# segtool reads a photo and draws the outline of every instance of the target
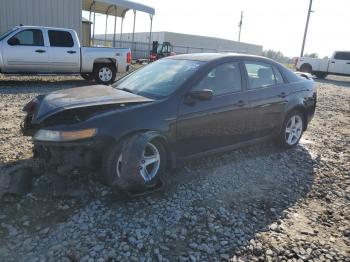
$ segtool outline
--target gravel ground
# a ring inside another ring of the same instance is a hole
[[[112,195],[110,190],[99,183],[95,173],[76,174],[71,177],[69,192],[65,196],[53,197],[49,176],[42,176],[34,179],[33,192],[22,197],[6,196],[0,201],[0,261],[228,261],[350,261],[350,82],[349,78],[334,77],[318,82],[318,105],[315,116],[298,147],[284,151],[268,143],[189,162],[177,170],[167,174],[169,183],[162,189],[150,195],[127,199]],[[31,165],[31,139],[21,136],[19,128],[23,115],[21,107],[35,95],[69,87],[89,84],[77,77],[0,77],[0,174],[10,167]]]

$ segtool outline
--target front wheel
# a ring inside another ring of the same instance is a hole
[[[127,191],[137,191],[141,192],[154,187],[158,184],[161,174],[164,172],[166,164],[166,154],[163,144],[156,140],[146,142],[141,155],[137,160],[133,159],[134,163],[130,163],[128,159],[125,162],[123,151],[123,143],[113,146],[106,154],[104,158],[103,168],[104,168],[103,172],[104,180],[107,185],[112,186],[120,190]],[[139,169],[136,173],[127,174],[122,170],[126,167],[122,166],[127,162]]]
[[[107,85],[113,83],[116,77],[116,69],[114,65],[112,64],[97,64],[94,69],[94,78],[97,83]]]
[[[290,148],[296,146],[299,142],[302,136],[304,129],[305,124],[303,115],[298,111],[294,111],[290,113],[289,113],[285,120],[281,131],[278,138],[279,142],[280,145],[285,148]]]

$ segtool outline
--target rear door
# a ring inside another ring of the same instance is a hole
[[[331,73],[339,74],[343,74],[350,75],[350,52],[336,52],[333,58],[330,60],[329,69],[328,71]]]
[[[58,30],[48,29],[47,33],[49,41],[49,57],[50,69],[52,73],[80,73],[80,44],[76,42],[78,38],[73,36],[71,31]]]
[[[250,101],[250,117],[249,126],[247,130],[251,135],[251,137],[256,138],[267,136],[272,134],[278,128],[284,111],[288,103],[289,95],[288,89],[285,86],[284,80],[282,75],[277,67],[271,64],[263,62],[250,60],[252,61],[243,61],[246,72]]]
[[[200,82],[195,85],[192,89],[194,91],[198,90],[209,89],[213,91],[213,95],[212,99],[203,101],[196,101],[192,104],[186,104],[185,98],[180,105],[177,120],[177,153],[179,157],[184,157],[224,147],[247,140],[245,136],[245,132],[248,119],[247,113],[248,103],[248,95],[241,77],[241,68],[238,62],[228,62],[216,66],[207,73]]]
[[[31,29],[27,28],[29,29],[24,29],[18,32],[7,40],[4,44],[4,50],[3,54],[4,60],[4,71],[8,73],[44,73],[48,72],[48,55],[47,48],[44,41],[43,32],[41,29]]]

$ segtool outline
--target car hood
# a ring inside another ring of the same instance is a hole
[[[116,89],[110,86],[98,85],[94,85],[92,86],[86,86],[61,90],[50,93],[43,97],[39,103],[31,123],[39,123],[45,119],[59,112],[69,109],[88,107],[103,105],[108,105],[138,103],[150,102],[154,100],[124,91]]]

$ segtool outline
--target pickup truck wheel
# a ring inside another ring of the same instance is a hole
[[[81,74],[81,77],[86,80],[90,81],[93,80],[93,75],[94,74],[85,73]]]
[[[307,64],[303,64],[300,69],[301,72],[303,72],[307,73],[312,74],[312,69],[311,65]]]
[[[321,72],[316,72],[314,73],[317,78],[324,79],[327,75],[327,73]]]
[[[94,71],[94,77],[96,82],[102,84],[108,85],[114,82],[114,81],[116,77],[116,69],[114,65],[110,64],[99,64],[95,66]]]

